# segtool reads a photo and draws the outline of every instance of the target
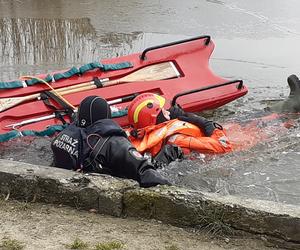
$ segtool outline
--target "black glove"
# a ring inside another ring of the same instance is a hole
[[[160,151],[155,157],[153,160],[154,166],[157,168],[162,168],[168,165],[172,162],[176,160],[181,160],[185,157],[184,156],[182,149],[179,146],[167,144],[165,145],[164,145]]]
[[[211,136],[216,128],[223,130],[221,129],[223,129],[221,125],[212,121],[210,121],[200,116],[194,114],[190,114],[187,116],[182,116],[178,117],[179,120],[188,122],[200,128],[204,133],[207,137]]]
[[[139,181],[140,186],[145,188],[152,187],[158,185],[172,185],[172,183],[165,177],[155,170],[150,168],[149,168],[147,169],[146,169],[141,172],[140,173],[138,183]]]
[[[177,104],[173,105],[175,106],[170,107],[170,109],[168,110],[170,113],[170,117],[171,119],[175,119],[179,117],[180,116],[185,116],[186,114],[184,110]]]

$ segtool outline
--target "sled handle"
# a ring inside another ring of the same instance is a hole
[[[215,85],[210,85],[202,88],[196,89],[189,91],[183,92],[175,95],[172,100],[171,102],[171,106],[174,106],[176,103],[177,98],[178,98],[185,95],[192,94],[194,93],[203,91],[207,90],[224,86],[236,83],[240,83],[235,87],[239,90],[243,88],[243,81],[241,80],[234,80],[232,81],[231,81]]]
[[[164,44],[147,48],[143,51],[140,57],[140,58],[143,62],[146,58],[146,53],[152,50],[158,49],[166,47],[175,45],[192,41],[200,39],[206,39],[205,44],[206,46],[210,43],[211,37],[207,35],[203,35],[205,36],[199,36],[187,39],[177,41]]]

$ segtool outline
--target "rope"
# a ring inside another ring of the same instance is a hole
[[[53,92],[57,97],[61,99],[71,107],[75,112],[76,108],[68,101],[48,83],[44,80],[40,78],[32,76],[21,76],[21,79],[25,79],[23,80],[30,79],[35,79],[47,85]]]

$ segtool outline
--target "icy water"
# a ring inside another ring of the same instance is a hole
[[[296,0],[223,0],[190,0],[186,1],[176,0],[156,0],[150,1],[134,0],[96,1],[88,0],[40,1],[36,0],[18,1],[0,0],[0,80],[12,80],[22,75],[41,73],[74,66],[79,66],[92,61],[141,51],[147,47],[163,43],[199,35],[210,35],[216,44],[210,63],[212,70],[217,74],[229,79],[243,79],[249,88],[248,95],[209,114],[214,119],[222,123],[235,120],[245,123],[254,117],[272,100],[281,99],[289,94],[286,79],[290,74],[300,74],[300,19],[299,14],[300,2]],[[232,194],[300,205],[300,136],[299,119],[295,118],[295,127],[280,133],[274,132],[270,139],[247,151],[220,156],[209,157],[196,154],[194,160],[172,165],[168,168],[163,170],[177,185],[224,194]],[[52,158],[49,148],[50,139],[42,138],[22,138],[0,145],[0,157],[38,164],[50,165]]]

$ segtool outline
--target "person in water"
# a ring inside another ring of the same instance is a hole
[[[155,162],[161,162],[167,164],[176,159],[176,153],[170,154],[175,157],[168,157],[168,151],[172,152],[175,147],[179,153],[182,150],[184,154],[188,154],[192,151],[196,151],[202,153],[224,153],[232,151],[231,145],[222,126],[214,122],[192,113],[185,112],[177,105],[172,107],[168,110],[165,109],[165,98],[152,93],[143,93],[134,99],[129,106],[128,111],[128,118],[132,128],[127,131],[130,136],[129,138],[138,151],[143,154],[149,154],[154,158]],[[183,158],[181,154],[177,158]]]
[[[149,187],[159,185],[170,185],[170,182],[156,171],[154,166],[136,150],[134,146],[130,143],[124,130],[115,122],[111,118],[111,110],[106,100],[97,96],[89,96],[80,103],[77,120],[72,123],[61,132],[54,139],[51,144],[54,157],[54,165],[57,167],[83,172],[91,172],[106,173],[113,176],[132,179],[138,181],[141,187]]]
[[[170,147],[175,145],[181,148],[185,154],[195,151],[201,153],[225,153],[235,151],[249,149],[270,135],[257,126],[257,124],[272,119],[276,119],[280,117],[279,113],[296,112],[300,112],[300,82],[297,76],[292,75],[288,78],[288,82],[290,89],[290,95],[285,100],[280,102],[273,106],[266,109],[268,115],[257,119],[244,126],[237,123],[225,125],[227,131],[220,125],[195,114],[184,112],[180,107],[176,106],[172,107],[168,110],[165,109],[165,98],[151,93],[144,93],[135,98],[130,105],[128,111],[128,116],[132,128],[128,130],[129,138],[138,151],[142,153],[150,153],[153,158],[159,161],[161,160],[161,152],[165,152],[165,147]],[[166,161],[164,156],[161,161],[167,164],[171,161]],[[278,130],[287,125],[283,122]]]

